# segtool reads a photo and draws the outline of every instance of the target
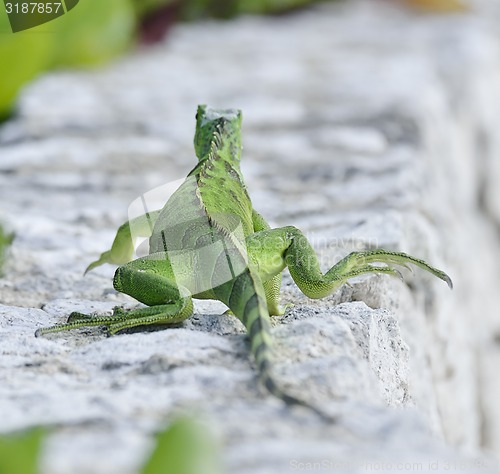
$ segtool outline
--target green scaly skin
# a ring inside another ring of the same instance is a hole
[[[246,327],[261,382],[270,392],[290,405],[305,405],[326,419],[332,418],[303,401],[285,393],[275,382],[272,375],[272,343],[269,316],[283,314],[284,310],[279,303],[282,270],[287,266],[294,281],[306,296],[317,299],[328,296],[351,278],[365,273],[382,273],[402,277],[394,265],[406,266],[411,262],[452,285],[450,278],[443,272],[418,259],[401,252],[394,252],[378,249],[351,253],[323,274],[314,250],[301,231],[292,226],[272,229],[261,215],[254,210],[240,171],[241,143],[241,112],[237,110],[215,110],[200,105],[197,114],[197,122],[194,142],[198,163],[160,211],[154,211],[124,224],[119,228],[112,247],[88,267],[88,271],[104,263],[123,264],[116,271],[113,283],[116,290],[127,294],[148,306],[127,312],[117,308],[111,316],[92,316],[72,312],[67,323],[37,330],[39,335],[87,326],[105,325],[111,334],[127,328],[152,324],[176,324],[189,317],[193,312],[192,298],[216,299],[227,305],[230,310]],[[132,235],[149,236],[150,252],[148,256],[131,261],[134,246]],[[381,267],[373,263],[387,264]]]

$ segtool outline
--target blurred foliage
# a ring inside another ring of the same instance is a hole
[[[207,16],[213,16],[223,18],[227,18],[241,14],[263,14],[278,13],[299,8],[318,1],[319,0],[191,0],[182,2],[181,9],[181,17],[191,20]]]
[[[0,8],[0,64],[7,65],[2,67],[2,79],[0,85],[0,118],[6,116],[10,110],[20,87],[41,72],[54,67],[75,66],[91,66],[101,64],[122,52],[130,45],[134,35],[136,24],[135,10],[129,0],[82,0],[74,10],[55,20],[21,32],[12,33],[8,17],[4,8]]]
[[[141,471],[141,474],[163,474],[167,473],[184,474],[221,474],[222,470],[220,459],[220,451],[212,433],[202,424],[192,418],[184,417],[174,421],[166,431],[158,434],[156,439],[157,443],[155,450]]]
[[[76,8],[61,18],[50,23],[46,26],[54,31],[56,41],[52,66],[92,66],[102,64],[125,50],[131,43],[134,37],[136,22],[134,9],[128,0],[81,0]]]
[[[171,6],[176,8],[179,18],[191,20],[209,16],[214,17],[228,18],[239,14],[250,13],[260,14],[277,13],[302,7],[306,5],[320,1],[329,1],[327,0],[133,0],[136,10],[140,16],[154,11],[164,7]]]
[[[40,448],[44,437],[44,432],[40,429],[35,429],[28,432],[16,435],[0,436],[0,474],[38,474]]]
[[[202,424],[189,417],[182,417],[174,421],[168,429],[156,435],[156,447],[149,459],[141,470],[141,474],[163,474],[167,473],[184,474],[221,474],[220,451],[212,433]],[[44,430],[34,429],[21,434],[0,436],[0,474],[38,474],[41,446],[45,436]]]
[[[4,229],[2,225],[0,223],[0,275],[1,273],[1,269],[6,255],[7,249],[13,241],[14,235],[13,233],[7,233]],[[1,469],[0,472],[1,474]]]
[[[0,64],[2,64],[2,79],[0,83],[0,119],[5,118],[12,109],[16,97],[20,88],[39,73],[52,68],[59,67],[92,66],[101,64],[125,50],[137,36],[138,26],[142,24],[151,29],[150,39],[154,41],[162,37],[165,28],[175,19],[192,20],[209,16],[227,18],[240,14],[278,13],[298,8],[319,1],[336,1],[334,0],[80,0],[75,8],[55,20],[21,32],[12,33],[6,11],[0,1]],[[454,11],[464,9],[464,0],[398,0],[423,10],[434,11]],[[147,42],[148,35],[142,33],[142,38]]]
[[[3,72],[0,87],[0,119],[7,114],[12,104],[21,85],[33,78],[38,72],[44,70],[50,62],[50,55],[52,47],[52,39],[50,35],[40,35],[31,33],[31,31],[13,34],[10,30],[9,22],[5,11],[0,8],[0,64],[9,66],[2,68]]]
[[[152,12],[166,6],[173,6],[179,4],[179,1],[173,0],[133,0],[134,7],[139,17]],[[180,3],[185,3],[184,1]]]
[[[152,15],[162,8],[171,7],[176,17],[183,19],[194,19],[206,16],[227,17],[246,12],[257,13],[266,13],[284,10],[313,2],[318,0],[80,0],[77,6],[70,12],[50,22],[16,33],[12,33],[5,8],[0,8],[0,64],[5,65],[0,86],[0,119],[5,118],[12,109],[16,97],[20,88],[43,71],[57,67],[92,66],[101,64],[122,52],[133,42],[138,25],[143,17]]]
[[[461,0],[405,0],[407,4],[420,10],[431,12],[439,12],[443,13],[463,11],[467,10],[468,6]]]

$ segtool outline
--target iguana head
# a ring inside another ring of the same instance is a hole
[[[199,160],[203,159],[211,149],[212,142],[223,137],[225,146],[228,145],[234,148],[238,152],[235,154],[239,159],[241,147],[241,125],[242,115],[240,110],[236,109],[213,109],[204,105],[200,105],[197,110],[196,119],[196,130],[194,140],[195,151]]]

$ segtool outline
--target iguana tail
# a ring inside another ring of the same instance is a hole
[[[263,386],[273,395],[288,405],[296,405],[305,407],[315,412],[322,418],[332,422],[334,417],[328,415],[305,402],[284,392],[276,383],[272,375],[273,357],[271,327],[264,289],[259,277],[254,275],[248,268],[234,279],[231,285],[230,291],[223,300],[234,314],[240,319],[246,328],[249,336],[251,348],[258,370],[259,379]]]

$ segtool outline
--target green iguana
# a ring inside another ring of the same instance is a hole
[[[117,307],[111,316],[92,316],[72,312],[67,323],[37,330],[38,335],[87,326],[105,325],[111,335],[126,328],[151,324],[178,324],[193,313],[192,298],[220,300],[243,323],[249,334],[251,348],[262,384],[274,395],[291,405],[309,405],[283,391],[275,382],[271,374],[272,362],[270,315],[283,315],[284,309],[279,303],[282,271],[287,267],[294,281],[305,295],[311,298],[321,298],[331,294],[351,278],[368,273],[381,273],[401,277],[401,273],[391,265],[416,264],[452,286],[450,278],[443,272],[418,259],[403,253],[377,249],[351,253],[323,274],[314,250],[301,231],[292,226],[272,229],[263,217],[253,209],[240,169],[241,143],[241,112],[237,110],[217,110],[199,105],[194,142],[198,163],[161,209],[126,222],[118,230],[111,248],[88,267],[87,271],[105,263],[120,264],[113,279],[114,288],[135,298],[148,307],[127,311]],[[149,255],[131,261],[134,249],[134,234],[149,237]],[[388,266],[377,266],[372,263],[382,263]]]

